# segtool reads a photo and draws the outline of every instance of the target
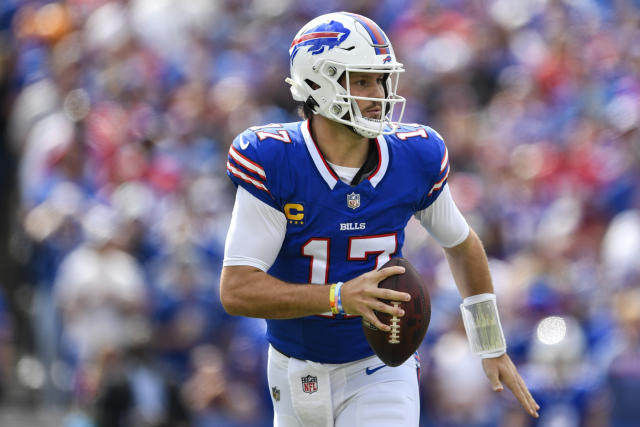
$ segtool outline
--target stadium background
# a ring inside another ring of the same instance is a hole
[[[404,121],[430,124],[445,137],[453,163],[449,182],[456,201],[487,247],[510,353],[542,407],[539,426],[640,425],[640,215],[639,209],[640,105],[640,18],[637,0],[340,1],[250,0],[81,0],[55,1],[3,0],[0,9],[0,425],[116,426],[120,414],[132,425],[270,426],[271,408],[265,377],[264,321],[226,316],[217,298],[218,279],[234,191],[225,174],[226,151],[235,134],[252,125],[298,119],[284,79],[288,74],[288,45],[299,28],[316,14],[345,9],[367,15],[386,30],[406,71],[399,92],[408,99]],[[529,423],[508,393],[492,394],[478,362],[469,354],[457,306],[459,299],[440,251],[416,224],[411,222],[405,254],[432,283],[433,320],[421,351],[422,426],[515,426]]]

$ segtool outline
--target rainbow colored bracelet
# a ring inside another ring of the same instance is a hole
[[[336,288],[337,284],[332,284],[330,288],[330,293],[329,297],[330,301],[330,306],[331,312],[334,314],[339,314],[338,307],[336,300]]]

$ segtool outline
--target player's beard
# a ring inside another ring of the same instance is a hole
[[[372,102],[363,109],[360,109],[360,106],[356,104],[362,116],[367,119],[381,121],[383,114],[383,101],[374,102],[376,101]],[[344,126],[360,137],[362,137],[362,135],[356,131],[352,125],[342,123]],[[345,120],[351,121],[351,116],[350,112],[348,112],[341,118]],[[379,109],[374,113],[368,115],[368,112],[375,109]]]
[[[362,116],[369,119],[378,120],[382,120],[382,110],[383,112],[382,102],[372,102],[372,104],[361,111]]]
[[[373,101],[363,109],[356,103],[362,117],[375,120],[382,120],[383,105],[383,101]],[[347,120],[351,120],[351,115],[348,110],[342,117],[342,119]],[[379,110],[369,116],[369,112],[375,109]]]

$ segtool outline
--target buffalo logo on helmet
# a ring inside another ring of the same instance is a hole
[[[305,377],[301,377],[302,387],[303,392],[306,393],[311,394],[318,391],[318,383],[317,376],[308,375]]]
[[[292,62],[300,49],[306,47],[312,55],[322,54],[326,49],[330,50],[340,45],[349,35],[351,31],[339,22],[333,20],[327,23],[323,23],[309,30],[293,41],[290,47],[290,57]]]

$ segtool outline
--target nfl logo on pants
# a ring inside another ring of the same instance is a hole
[[[312,394],[313,393],[318,391],[317,377],[309,375],[305,377],[301,377],[302,385],[302,389],[304,393]]]

